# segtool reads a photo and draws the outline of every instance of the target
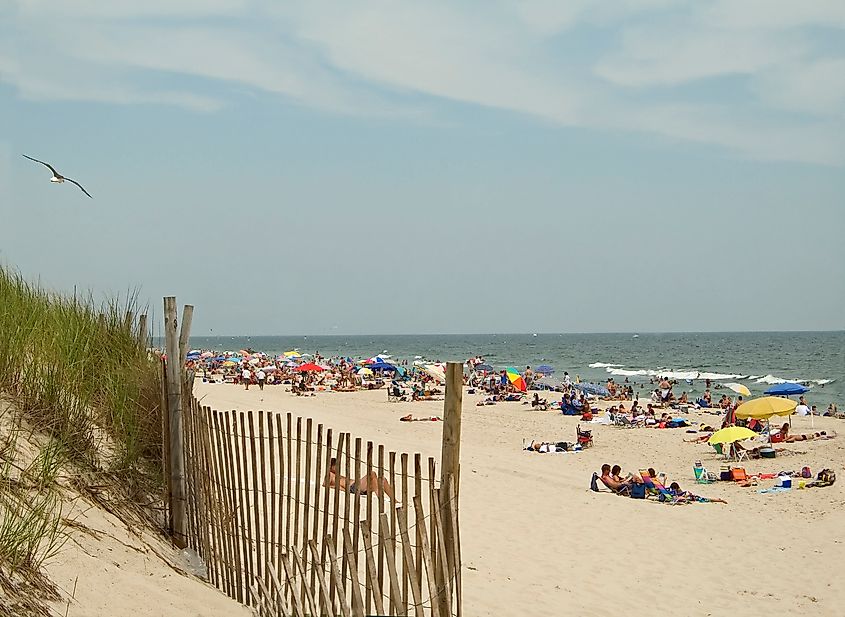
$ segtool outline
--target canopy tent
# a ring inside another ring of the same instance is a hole
[[[789,396],[805,394],[810,389],[798,383],[787,382],[775,385],[767,389],[763,394],[775,396]]]

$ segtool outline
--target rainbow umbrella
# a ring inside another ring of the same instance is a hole
[[[506,367],[506,375],[508,379],[515,389],[521,392],[527,391],[527,386],[522,376],[515,368],[511,367]]]

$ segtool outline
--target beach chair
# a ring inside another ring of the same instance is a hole
[[[650,476],[646,470],[640,470],[640,474],[647,491],[656,491],[657,496],[659,501],[671,505],[677,505],[686,503],[686,501],[673,494],[657,479]]]
[[[577,443],[583,448],[592,447],[593,445],[592,430],[582,430],[578,424],[576,429],[577,439]]]
[[[707,484],[715,482],[719,479],[714,473],[708,471],[703,467],[693,467],[696,483],[703,484]]]

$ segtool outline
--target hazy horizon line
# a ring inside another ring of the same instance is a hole
[[[524,336],[573,335],[597,335],[601,334],[610,335],[651,335],[674,334],[753,334],[828,333],[844,333],[845,329],[797,329],[793,330],[676,330],[654,331],[643,330],[633,331],[584,331],[562,332],[457,332],[447,333],[443,332],[431,333],[347,333],[297,334],[192,334],[190,338],[262,338],[285,337],[337,337],[350,336],[357,337],[402,336]]]

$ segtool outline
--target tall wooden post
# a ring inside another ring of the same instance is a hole
[[[453,491],[440,490],[440,497],[441,514],[448,513],[453,506],[457,511],[457,503],[450,504],[450,492],[457,501],[459,493],[461,422],[463,385],[463,363],[448,362],[446,368],[446,393],[444,405],[444,418],[442,438],[441,465],[441,487],[445,488],[451,484]],[[460,556],[453,550],[458,540],[458,530],[454,528],[452,519],[447,516],[440,516],[444,520],[442,541],[447,549],[448,569],[443,569],[449,572],[456,572],[456,576],[460,576],[460,564],[455,565]],[[444,593],[445,581],[438,581],[441,603],[441,614],[452,614],[452,608],[443,602],[448,602],[448,594]],[[457,615],[461,614],[461,599],[459,593],[454,593],[457,606]]]
[[[140,345],[145,351],[148,346],[148,342],[149,340],[148,336],[147,323],[147,314],[140,314],[139,319],[138,325],[139,331],[138,336]]]
[[[172,531],[174,543],[181,548],[187,546],[186,483],[184,464],[182,406],[182,367],[184,363],[180,361],[179,340],[176,297],[164,297],[164,318],[167,361],[167,383],[170,445],[169,452],[169,466],[170,470]]]
[[[180,334],[179,339],[180,367],[184,366],[189,349],[188,348],[193,311],[194,307],[191,305],[185,305],[183,309]]]

